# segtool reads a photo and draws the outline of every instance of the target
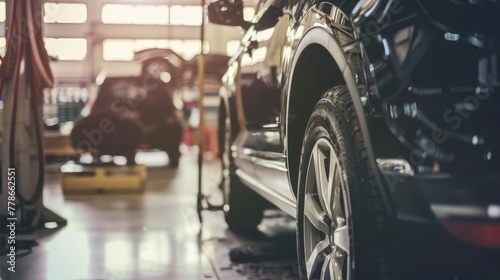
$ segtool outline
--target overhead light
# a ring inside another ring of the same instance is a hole
[[[169,83],[171,81],[171,77],[172,78],[170,73],[166,72],[162,72],[160,75],[160,79],[165,83]]]

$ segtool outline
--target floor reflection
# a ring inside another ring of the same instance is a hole
[[[40,245],[34,248],[32,255],[17,259],[17,273],[7,273],[6,267],[2,261],[2,279],[36,280],[107,279],[201,279],[213,278],[213,272],[205,256],[199,252],[197,235],[199,228],[199,222],[195,211],[196,177],[192,175],[196,165],[195,158],[184,158],[179,169],[175,170],[161,165],[164,156],[156,154],[149,154],[150,164],[148,164],[148,153],[143,153],[140,158],[141,162],[150,165],[147,191],[141,195],[92,195],[62,196],[56,167],[48,169],[44,199],[44,204],[68,220],[67,226],[53,233],[36,239]],[[208,163],[208,168],[216,165]]]
[[[166,279],[192,280],[201,279],[247,279],[251,276],[255,279],[292,279],[275,276],[286,274],[287,267],[293,260],[283,266],[279,262],[263,263],[261,267],[279,267],[272,273],[266,273],[264,268],[260,273],[249,272],[245,265],[234,265],[229,259],[229,251],[233,248],[247,244],[262,244],[270,241],[253,241],[235,235],[228,231],[222,213],[204,213],[205,220],[200,244],[198,237],[200,226],[195,208],[197,190],[196,157],[184,156],[177,171],[162,165],[164,159],[162,155],[151,154],[148,181],[145,193],[140,195],[83,195],[63,196],[60,185],[57,165],[48,167],[44,197],[44,205],[68,220],[68,225],[56,231],[40,232],[37,238],[39,244],[30,255],[17,259],[17,273],[6,272],[6,262],[1,258],[1,280],[38,280],[109,279],[113,280]],[[217,161],[207,162],[204,172],[204,185],[211,186],[207,191],[214,193],[220,166]],[[271,230],[279,235],[273,242],[279,239],[287,240],[285,246],[295,247],[293,239],[285,239],[281,237],[293,235],[294,229],[290,227],[284,235],[275,227],[277,223],[264,221],[261,226],[262,231]],[[140,155],[143,163],[148,163],[148,152]],[[282,224],[291,225],[290,221],[285,218]]]

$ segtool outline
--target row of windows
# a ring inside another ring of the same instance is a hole
[[[190,59],[201,52],[201,46],[199,40],[150,40],[138,39],[134,40],[122,39],[109,39],[103,41],[103,58],[107,61],[128,61],[132,60],[135,52],[146,49],[153,48],[167,48],[171,49],[186,59]],[[204,48],[207,53],[209,50],[209,45],[206,41]]]
[[[102,9],[102,23],[107,24],[129,24],[152,25],[165,25],[169,24],[180,25],[191,25],[195,26],[201,24],[201,8],[197,6],[180,6],[128,4],[105,4]],[[134,52],[150,48],[171,48],[188,60],[200,52],[200,46],[198,40],[103,40],[103,59],[109,61],[129,61],[133,59]],[[44,3],[44,23],[87,23],[87,5],[83,3]],[[46,47],[50,55],[56,57],[60,60],[85,60],[87,53],[87,40],[82,38],[47,38],[45,41]],[[225,52],[229,55],[233,55],[240,45],[239,41],[228,41]],[[6,18],[5,12],[6,8],[5,1],[0,1],[0,22],[5,22]],[[246,7],[244,11],[246,20],[250,20],[254,12],[254,8]],[[0,56],[4,56],[5,48],[5,38],[0,38]],[[207,42],[206,48],[207,52],[209,47]]]
[[[6,6],[5,2],[0,2],[0,22],[5,22],[6,18]]]
[[[170,48],[178,53],[186,59],[190,59],[200,52],[200,46],[199,41],[195,40],[144,40],[140,39],[134,40],[118,39],[103,40],[103,59],[107,61],[132,61],[135,52],[146,49],[153,48]],[[61,60],[74,60],[78,61],[85,60],[87,55],[87,40],[82,38],[45,38],[45,44],[48,54]],[[238,49],[240,45],[240,41],[236,40],[229,40],[226,45],[226,52],[228,56],[232,56]],[[0,38],[0,57],[5,55],[6,38]],[[205,51],[209,52],[209,43],[205,42]]]
[[[139,39],[135,40],[119,39],[109,39],[103,41],[103,59],[106,61],[133,61],[134,53],[143,50],[153,48],[167,48],[172,49],[187,60],[192,58],[201,52],[201,47],[198,40],[147,40]],[[82,38],[44,38],[45,46],[49,55],[63,61],[81,61],[86,59],[87,53],[87,40]],[[5,38],[0,38],[0,55],[5,55]],[[205,41],[205,51],[209,51],[209,44]]]
[[[103,24],[125,24],[148,25],[185,25],[192,26],[201,25],[202,17],[201,7],[197,6],[184,6],[152,5],[114,4],[105,4],[102,9],[101,19]],[[44,23],[83,23],[87,22],[87,6],[83,3],[44,3]],[[0,2],[0,22],[6,21],[5,6],[5,2]],[[245,18],[248,20],[253,16],[254,9],[248,6],[244,11]]]

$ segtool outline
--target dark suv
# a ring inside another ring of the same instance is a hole
[[[500,65],[500,2],[495,0],[345,0],[325,1],[303,0],[260,0],[252,21],[243,21],[241,0],[220,0],[209,5],[208,14],[210,22],[239,27],[245,31],[239,50],[230,62],[220,91],[219,134],[223,164],[230,191],[226,220],[231,230],[254,231],[269,203],[296,217],[299,271],[301,279],[420,279],[499,279],[500,217]]]

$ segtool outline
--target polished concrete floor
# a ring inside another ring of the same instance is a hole
[[[178,169],[171,169],[163,165],[167,162],[166,155],[155,153],[140,154],[138,160],[148,165],[149,176],[145,193],[133,195],[79,195],[63,196],[59,180],[58,164],[48,165],[44,200],[45,206],[65,218],[69,223],[63,228],[38,232],[36,239],[39,245],[33,248],[32,253],[17,260],[16,274],[6,271],[5,257],[1,258],[1,280],[17,279],[21,280],[128,279],[297,279],[293,253],[295,248],[293,222],[285,216],[279,214],[264,220],[260,228],[268,234],[257,240],[235,235],[228,230],[221,213],[207,212],[203,214],[204,220],[200,237],[200,225],[196,211],[197,177],[196,156],[187,154],[183,156]],[[264,248],[268,251],[283,251],[283,258],[279,253],[265,260],[239,264],[230,261],[229,251],[241,248]],[[206,192],[216,194],[219,177],[219,164],[215,161],[205,163],[203,183]]]

